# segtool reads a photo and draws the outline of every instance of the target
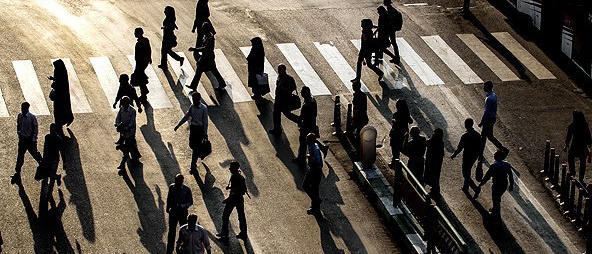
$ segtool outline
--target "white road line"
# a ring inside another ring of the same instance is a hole
[[[496,55],[473,34],[456,34],[483,62],[503,81],[515,81],[520,80]]]
[[[119,77],[116,73],[108,57],[90,57],[89,59],[101,86],[109,102],[109,108],[111,108],[115,101],[117,95],[119,84]],[[114,111],[117,109],[113,109]]]
[[[425,84],[429,86],[434,85],[443,85],[444,83],[440,78],[428,65],[413,49],[403,38],[397,38],[397,44],[399,48],[400,54],[402,58],[411,68],[419,77],[423,82]]]
[[[356,74],[343,56],[335,46],[331,44],[326,43],[322,44],[318,42],[314,42],[314,44],[319,51],[323,56],[327,62],[332,68],[337,75],[350,92],[353,93],[352,84],[351,80]],[[365,84],[361,80],[361,91],[368,93],[369,91]]]
[[[148,77],[148,82],[147,87],[149,91],[147,96],[150,104],[153,108],[157,109],[164,108],[172,108],[172,105],[159,79],[152,66],[153,65],[148,65],[145,72]],[[136,63],[133,55],[127,55],[128,59],[132,67],[132,71],[130,71],[130,78]]]
[[[285,43],[281,44],[277,44],[277,46],[305,85],[310,88],[312,95],[316,96],[323,95],[331,95],[331,93],[324,83],[310,64],[305,57],[294,43]]]
[[[405,87],[408,87],[403,81],[398,72],[395,72],[388,63],[388,62],[383,59],[379,65],[379,67],[384,73],[385,74],[383,80],[391,90],[397,89],[401,89]],[[361,40],[359,39],[354,39],[356,40],[351,40],[352,43],[356,48],[359,51],[361,47]]]
[[[264,72],[268,74],[268,77],[270,89],[270,95],[272,99],[275,99],[275,95],[276,83],[278,75],[273,66],[268,60],[269,59],[265,58],[264,65]],[[247,57],[250,51],[251,47],[249,46],[247,47],[240,47],[240,49],[246,57]]]
[[[227,85],[226,90],[228,94],[231,98],[234,103],[239,102],[252,101],[249,93],[234,70],[228,59],[226,57],[221,49],[215,49],[215,58],[216,64]],[[215,79],[209,79],[214,81]]]
[[[438,56],[459,78],[464,84],[471,84],[482,83],[483,81],[460,57],[456,54],[440,36],[436,35],[434,36],[423,36],[421,37],[425,42]]]
[[[0,117],[9,117],[9,113],[4,99],[1,90],[0,91]]]
[[[68,75],[70,96],[71,100],[71,104],[73,113],[92,113],[92,109],[79,80],[77,76],[76,72],[69,58],[61,58],[65,65]],[[52,63],[59,59],[51,59]]]
[[[191,65],[189,61],[186,60],[183,66],[180,66],[180,62],[175,60],[170,56],[168,56],[168,62],[178,78],[178,82],[182,87],[185,95],[190,98],[189,94],[190,94],[192,90],[184,85],[189,85],[193,80],[195,73],[195,71]],[[203,84],[200,80],[197,90],[202,96],[202,101],[208,106],[213,106],[215,105],[205,89]],[[188,59],[183,52],[177,52],[178,55],[186,59]]]
[[[30,60],[20,60],[18,61],[12,61],[13,66],[20,84],[23,95],[26,101],[30,103],[30,112],[37,115],[50,115],[50,112],[46,102],[44,94],[39,82],[38,78],[32,63]]]
[[[507,32],[495,32],[497,33],[492,33],[494,37],[508,49],[515,57],[539,79],[556,79],[556,77],[547,69],[531,54],[517,41]]]
[[[406,4],[402,4],[405,6],[426,6],[429,4],[425,3],[410,3]]]

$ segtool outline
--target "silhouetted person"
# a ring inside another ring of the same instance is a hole
[[[63,139],[58,135],[57,128],[59,127],[54,123],[50,123],[50,133],[45,136],[43,154],[42,165],[44,165],[44,170],[48,170],[48,175],[49,181],[48,188],[45,195],[48,199],[52,194],[54,185],[57,181],[58,186],[62,185],[61,184],[61,175],[57,173],[58,168],[60,160],[60,154],[63,154],[64,150],[64,146]]]
[[[377,8],[379,16],[378,20],[377,33],[377,43],[378,51],[376,55],[377,60],[382,58],[382,54],[384,53],[391,57],[390,63],[398,63],[399,57],[395,55],[388,49],[391,44],[389,37],[393,29],[390,25],[389,15],[384,5]]]
[[[308,156],[308,165],[306,174],[302,184],[302,188],[311,199],[311,205],[309,210],[307,210],[307,214],[315,215],[320,214],[320,205],[322,201],[319,192],[320,184],[323,174],[322,168],[323,166],[323,159],[318,142],[314,133],[310,133],[306,136]]]
[[[265,54],[264,47],[262,41],[260,37],[255,37],[251,39],[252,47],[247,57],[248,69],[248,86],[252,88],[253,95],[251,97],[254,99],[259,99],[263,95],[269,92],[269,85],[266,90],[264,86],[260,85],[256,76],[264,73],[264,68]]]
[[[175,178],[175,182],[169,186],[169,190],[166,203],[166,211],[169,215],[169,224],[167,248],[167,254],[172,254],[175,248],[175,240],[177,228],[177,224],[180,226],[187,225],[188,209],[193,203],[192,194],[190,188],[183,184],[184,180],[184,176],[178,173]]]
[[[589,155],[592,139],[588,124],[583,113],[574,109],[573,114],[573,120],[568,127],[565,142],[564,151],[568,151],[568,161],[570,174],[575,177],[575,159],[578,158],[579,162],[579,173],[578,177],[580,181],[583,181],[585,175],[586,165],[586,159]]]
[[[195,175],[197,174],[197,161],[199,157],[200,153],[200,149],[202,145],[204,139],[207,139],[208,121],[208,109],[206,105],[201,101],[201,94],[198,92],[193,92],[192,95],[192,104],[189,108],[185,115],[180,121],[174,128],[175,132],[182,125],[190,119],[191,119],[190,124],[189,145],[192,150],[192,156],[190,168],[190,174]]]
[[[202,26],[201,32],[203,33],[203,37],[201,41],[198,40],[196,43],[196,47],[189,48],[189,51],[192,51],[197,64],[195,75],[190,85],[185,85],[192,90],[196,90],[202,75],[205,71],[210,71],[216,79],[218,83],[218,87],[214,89],[219,92],[223,92],[226,85],[225,81],[222,76],[219,72],[216,66],[214,48],[215,50],[215,32],[210,22],[204,22]]]
[[[185,59],[172,50],[177,46],[177,38],[174,33],[174,30],[178,28],[176,24],[176,20],[175,9],[171,6],[166,6],[164,11],[165,17],[161,29],[163,29],[163,35],[161,51],[161,64],[157,66],[164,70],[168,69],[167,60],[167,55],[170,55],[174,60],[179,61],[181,66],[183,65]]]
[[[57,130],[58,134],[64,136],[62,126],[66,125],[69,126],[73,122],[74,118],[71,107],[71,103],[69,85],[68,76],[66,68],[64,62],[60,59],[53,62],[54,70],[54,75],[47,78],[53,81],[52,86],[52,91],[50,95],[50,99],[54,102],[54,121],[56,124],[58,129]]]
[[[480,187],[482,186],[492,178],[492,202],[493,206],[489,213],[493,216],[499,216],[500,214],[501,197],[507,190],[511,191],[513,190],[514,182],[511,166],[505,159],[507,155],[507,151],[498,151],[494,155],[495,162],[490,166],[482,181],[479,186]]]
[[[400,58],[399,51],[396,39],[396,33],[398,29],[402,26],[402,18],[401,13],[392,6],[392,0],[383,0],[383,4],[386,8],[388,15],[389,20],[388,27],[389,28],[385,30],[389,33],[390,42],[393,46],[394,54],[395,55],[394,62],[396,64],[400,64]]]
[[[420,135],[420,131],[417,126],[413,126],[410,130],[408,135],[406,135],[405,140],[403,147],[403,152],[408,158],[408,167],[414,175],[420,182],[420,183],[424,183],[423,175],[424,171],[425,156],[426,148],[426,138]]]
[[[11,184],[21,183],[21,170],[24,163],[24,154],[28,151],[38,164],[42,161],[42,156],[37,149],[38,125],[37,119],[35,115],[29,112],[30,104],[24,101],[21,105],[21,111],[17,117],[17,130],[18,140],[17,157],[15,169],[15,173],[11,179]]]
[[[369,121],[367,109],[367,94],[361,91],[361,82],[355,82],[352,84],[353,94],[353,99],[352,103],[353,105],[352,116],[352,120],[354,128],[354,137],[356,141],[356,148],[359,144],[360,132],[363,127],[367,125]]]
[[[0,253],[2,253],[3,252],[2,247],[4,243],[3,240],[1,230],[0,232]]]
[[[210,243],[207,232],[202,226],[197,224],[197,220],[198,218],[196,214],[192,213],[187,216],[187,224],[180,227],[179,233],[179,237],[177,241],[177,253],[190,254],[202,254],[206,252],[209,254],[211,253],[211,248]]]
[[[462,169],[462,175],[464,179],[464,183],[462,188],[461,188],[464,192],[468,193],[469,186],[475,193],[474,198],[477,198],[480,192],[480,187],[476,185],[471,176],[473,166],[479,157],[481,153],[481,136],[473,127],[474,122],[472,118],[467,118],[464,123],[465,128],[466,130],[464,134],[462,135],[457,148],[450,158],[453,159],[463,150]]]
[[[137,40],[135,47],[135,55],[134,55],[136,64],[135,67],[133,74],[132,72],[131,83],[135,86],[139,86],[141,93],[140,99],[143,101],[147,100],[147,95],[149,92],[147,85],[148,83],[148,77],[145,73],[145,69],[152,63],[151,52],[152,54],[150,43],[148,38],[144,37],[144,33],[143,28],[139,27],[134,30],[134,35]]]
[[[139,160],[141,156],[138,150],[137,146],[136,137],[136,111],[130,104],[130,97],[124,96],[120,101],[120,106],[115,122],[116,131],[120,133],[120,138],[124,141],[115,148],[121,150],[123,155],[119,166],[118,167],[119,170],[118,173],[122,177],[125,172],[125,168],[126,162],[128,158],[135,164],[139,163]]]
[[[289,107],[289,102],[290,98],[293,93],[297,88],[294,78],[286,72],[286,67],[283,63],[277,66],[278,73],[278,77],[276,83],[275,97],[273,113],[273,122],[274,126],[269,132],[274,135],[281,134],[282,131],[281,116],[282,113],[289,119],[295,122],[299,123],[299,117],[293,113]]]
[[[210,12],[208,4],[208,0],[198,0],[196,6],[196,13],[194,23],[192,29],[192,33],[195,33],[197,29],[199,33],[204,22],[209,22]]]
[[[362,65],[365,64],[378,75],[378,81],[381,82],[384,74],[381,70],[372,63],[372,54],[377,51],[377,43],[375,38],[374,40],[373,28],[374,26],[371,19],[363,19],[361,22],[362,31],[361,40],[361,45],[358,57],[356,68],[356,77],[350,81],[354,83],[360,81],[361,77]]]
[[[226,188],[226,190],[230,190],[230,194],[223,202],[225,205],[222,217],[222,225],[221,232],[216,234],[217,237],[224,239],[228,238],[229,230],[229,218],[234,208],[236,208],[238,216],[240,232],[236,237],[243,240],[247,240],[247,224],[244,209],[244,195],[247,194],[247,188],[245,178],[241,174],[239,162],[233,160],[230,163],[229,169],[231,173],[229,184]]]
[[[470,0],[464,0],[462,11],[463,11],[465,15],[469,14],[471,12],[470,9]]]
[[[440,193],[440,178],[443,160],[444,154],[443,130],[439,128],[436,128],[433,133],[432,137],[427,140],[426,158],[425,167],[424,178],[426,183],[432,187],[432,193]]]
[[[405,135],[409,130],[409,124],[413,123],[406,100],[402,99],[398,99],[396,103],[396,111],[393,115],[392,122],[392,127],[389,133],[391,150],[392,152],[392,160],[389,166],[392,167],[395,160],[400,158],[400,152],[403,146]]]
[[[307,143],[306,138],[309,133],[313,133],[317,134],[318,130],[316,119],[317,117],[317,105],[316,101],[312,96],[309,87],[303,86],[300,93],[303,99],[303,103],[300,114],[299,135],[299,145],[297,157],[293,159],[294,162],[302,164],[305,162],[306,158]]]
[[[121,74],[119,78],[119,86],[117,94],[115,100],[114,104],[112,106],[114,110],[117,106],[117,103],[125,96],[129,97],[130,99],[130,105],[132,106],[137,106],[139,114],[140,113],[142,113],[142,109],[141,102],[138,96],[137,95],[135,88],[129,83],[129,76],[126,74]],[[135,105],[134,104],[135,101]]]
[[[493,84],[490,80],[484,83],[484,90],[487,94],[485,102],[484,110],[483,115],[481,121],[478,126],[482,127],[481,134],[482,144],[481,153],[481,157],[486,144],[487,138],[496,146],[498,150],[508,151],[494,136],[493,130],[497,115],[497,97],[493,90]]]
[[[436,206],[432,203],[427,206],[427,210],[424,217],[425,224],[424,228],[425,230],[424,235],[425,233],[426,249],[426,254],[437,254],[435,249],[438,241],[439,235],[437,231],[438,229],[438,220]]]

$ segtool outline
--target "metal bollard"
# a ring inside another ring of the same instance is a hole
[[[393,190],[394,188],[393,197],[393,206],[397,206],[401,200],[401,196],[399,190],[399,186],[402,180],[401,181],[402,173],[402,165],[400,160],[399,159],[395,159],[394,164],[394,171],[395,169],[394,176],[394,183]]]
[[[555,148],[551,148],[550,150],[549,165],[549,170],[546,171],[546,174],[545,181],[550,181],[551,179],[551,174],[552,168],[554,164],[555,154]]]
[[[584,193],[583,188],[578,188],[578,197],[576,209],[575,214],[575,218],[573,218],[572,222],[575,222],[577,226],[581,225],[581,219],[583,204]]]
[[[553,189],[557,189],[559,188],[558,184],[559,172],[559,165],[560,157],[559,155],[555,155],[555,157],[553,169],[551,179],[552,186],[550,187]]]
[[[550,147],[550,140],[546,140],[545,150],[544,155],[544,163],[543,170],[540,171],[540,173],[542,173],[547,174],[547,173],[549,169],[549,165]]]
[[[564,216],[570,217],[571,218],[573,214],[573,212],[575,197],[576,181],[575,179],[571,179],[570,187],[570,191],[567,205],[567,209],[564,213]]]
[[[353,111],[353,106],[350,102],[348,105],[346,121],[346,129],[344,133],[344,134],[348,135],[353,134],[353,115],[352,117]]]
[[[333,123],[332,121],[331,126],[335,128],[335,131],[331,134],[334,136],[336,136],[342,134],[341,127],[341,109],[340,96],[338,95],[336,96],[335,97],[334,116]]]
[[[565,196],[564,194],[567,180],[566,178],[568,177],[567,173],[567,169],[566,164],[562,164],[561,167],[561,179],[559,189],[559,193],[556,197],[560,199],[560,205],[564,202]]]

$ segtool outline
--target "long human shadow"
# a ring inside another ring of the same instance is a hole
[[[83,166],[80,157],[80,149],[78,141],[73,132],[69,128],[67,130],[70,137],[68,142],[65,142],[65,146],[64,153],[62,153],[63,163],[63,167],[65,174],[63,181],[66,188],[67,188],[71,195],[69,202],[73,203],[76,208],[78,218],[80,222],[83,231],[83,235],[89,242],[95,242],[96,238],[94,219],[94,216],[88,190],[84,174]]]
[[[163,241],[163,235],[166,231],[164,210],[164,202],[158,185],[155,185],[156,191],[158,198],[158,204],[155,202],[153,194],[144,179],[143,172],[143,164],[133,165],[133,167],[129,162],[129,174],[131,175],[132,179],[128,176],[127,172],[123,175],[123,179],[132,193],[138,209],[138,215],[140,222],[140,226],[137,230],[141,242],[149,253],[157,254],[166,252],[166,247]]]

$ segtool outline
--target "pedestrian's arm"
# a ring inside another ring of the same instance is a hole
[[[166,212],[169,212],[170,211],[173,199],[173,188],[171,187],[169,187],[169,191],[167,195],[166,208]]]
[[[208,254],[212,253],[211,252],[211,247],[209,239],[205,231],[206,230],[203,230],[202,237],[201,241],[204,247]]]
[[[492,167],[491,165],[488,169],[488,170],[485,175],[481,181],[481,184],[480,182],[479,187],[483,186],[483,185],[489,181],[492,176],[492,171],[493,173]]]
[[[118,126],[121,122],[121,109],[120,109],[117,114],[114,124],[116,126]]]
[[[509,186],[508,190],[511,191],[513,190],[514,184],[514,178],[511,168],[512,168],[510,164],[509,167],[507,168],[509,168],[507,173],[508,173],[509,182]]]
[[[178,234],[178,240],[176,242],[176,248],[174,249],[178,250],[181,246],[185,245],[184,241],[183,237],[184,239],[183,232],[183,228],[180,228]]]
[[[191,191],[188,187],[187,190],[185,199],[187,202],[183,204],[181,204],[181,208],[186,209],[187,209],[193,204],[193,200]]]
[[[38,135],[38,123],[36,117],[33,116],[32,119],[32,126],[33,124],[32,133],[32,139],[35,143],[37,141]]]
[[[461,137],[461,140],[460,140],[457,148],[451,156],[451,159],[454,159],[464,148],[464,143],[466,142],[464,138],[465,137]]]
[[[568,125],[567,132],[565,142],[564,151],[567,151],[568,148],[572,138],[573,133],[572,128],[573,130],[571,123],[569,127]]]
[[[174,128],[175,131],[189,119],[191,115],[192,106],[191,106],[184,116],[180,121]]]
[[[17,133],[19,137],[21,133],[21,120],[19,120],[23,117],[22,116],[19,112],[19,115],[17,117],[17,123],[16,128],[17,126]]]
[[[208,109],[206,105],[204,108],[204,112],[202,116],[203,117],[202,122],[204,129],[205,135],[207,138],[208,128],[208,117],[209,119],[208,113]]]

